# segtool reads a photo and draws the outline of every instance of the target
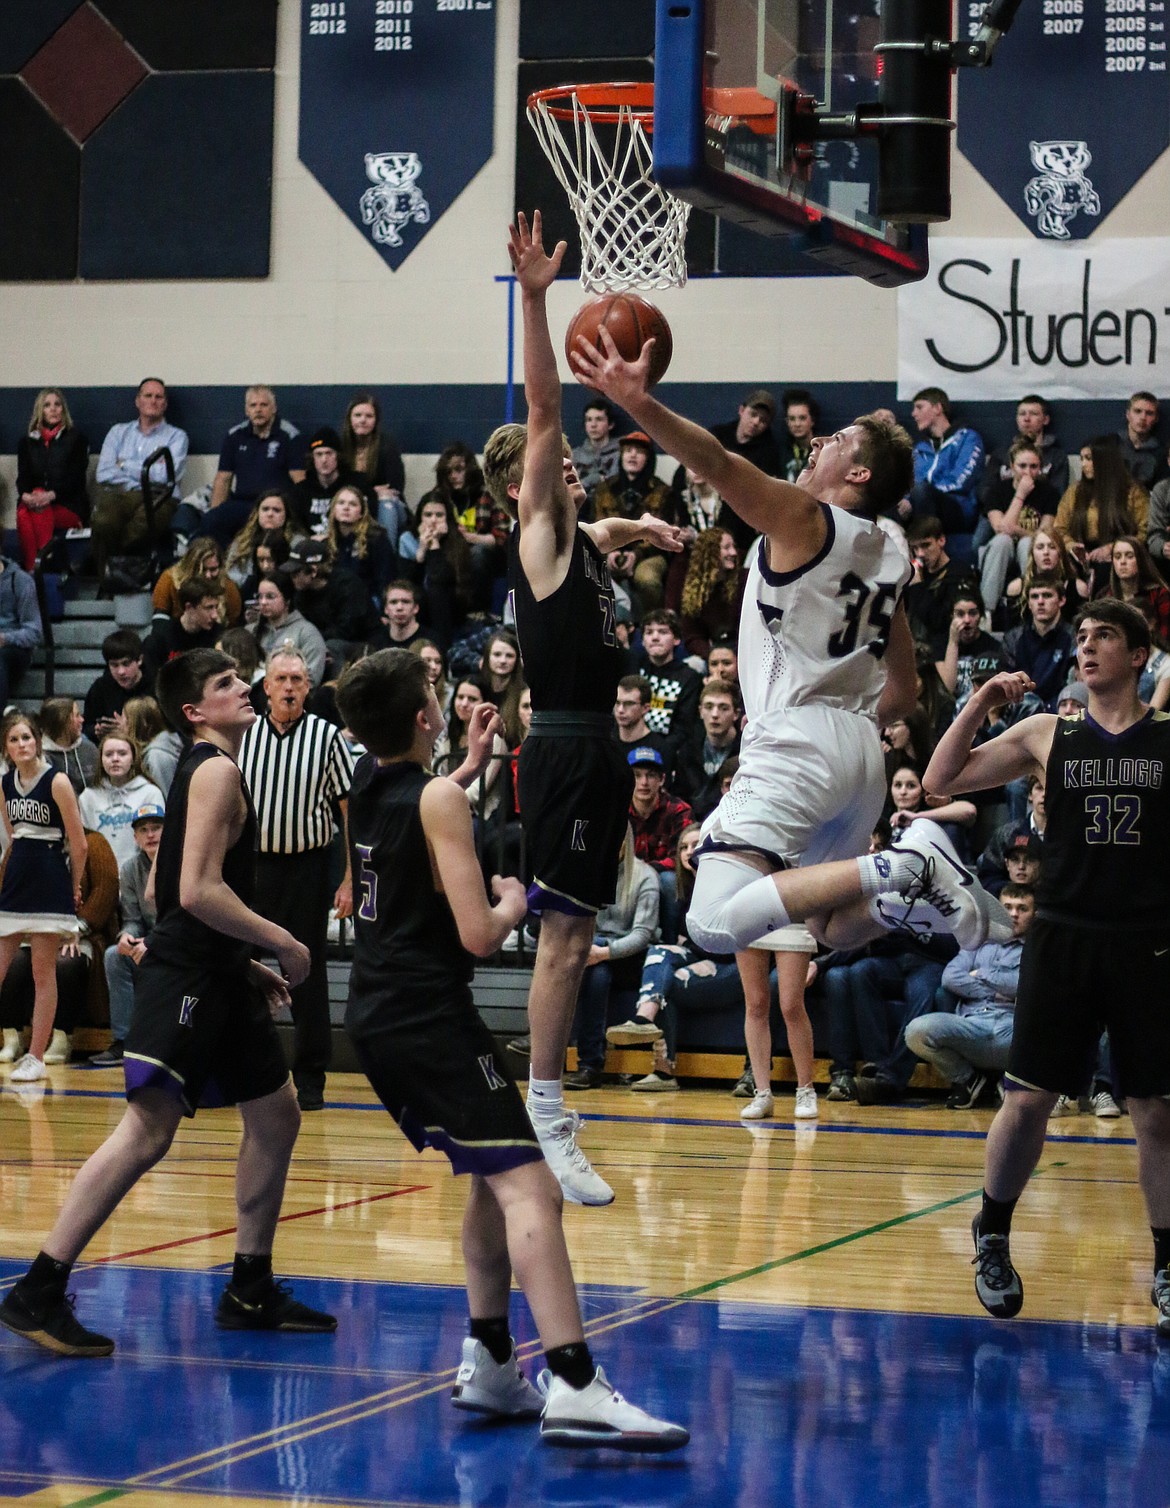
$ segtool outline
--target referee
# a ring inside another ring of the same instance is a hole
[[[259,828],[256,909],[266,918],[281,925],[309,949],[312,964],[307,979],[290,993],[296,1040],[293,1077],[302,1111],[323,1109],[326,1070],[332,1057],[326,951],[329,910],[329,849],[335,832],[334,803],[338,803],[344,820],[355,760],[339,728],[304,709],[311,685],[306,659],[289,643],[278,645],[268,657],[263,685],[269,704],[268,714],[247,729],[238,762],[257,812]],[[345,873],[331,903],[340,918],[352,915],[352,889],[348,844],[345,845]]]

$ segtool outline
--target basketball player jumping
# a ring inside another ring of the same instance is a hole
[[[871,520],[904,495],[912,479],[910,438],[898,426],[872,415],[813,443],[808,465],[795,484],[768,476],[656,400],[647,390],[650,341],[636,362],[624,361],[604,327],[602,352],[580,339],[573,357],[579,380],[617,403],[672,456],[706,479],[742,518],[763,536],[752,552],[737,648],[747,724],[734,783],[704,826],[688,929],[698,945],[715,954],[742,951],[770,931],[801,921],[832,947],[854,947],[888,930],[953,933],[964,948],[1010,934],[1010,919],[964,867],[938,824],[922,818],[908,826],[892,851],[861,858],[884,801],[885,781],[878,727],[915,705],[915,650],[900,598],[911,571],[904,549]]]
[[[1139,1176],[1154,1242],[1153,1300],[1159,1334],[1170,1338],[1170,878],[1170,716],[1141,704],[1136,688],[1151,646],[1148,624],[1133,606],[1106,599],[1083,607],[1075,620],[1078,665],[1090,699],[1083,721],[1042,713],[1023,719],[997,738],[973,749],[973,737],[991,709],[1021,700],[1034,684],[1024,673],[1002,673],[977,690],[944,735],[926,771],[925,784],[935,794],[983,790],[1035,772],[1044,780],[1046,822],[1035,920],[1025,942],[1003,1104],[988,1135],[983,1204],[973,1223],[977,1297],[993,1317],[1013,1317],[1023,1305],[1023,1288],[1008,1251],[1012,1213],[1042,1153],[1049,1113],[1060,1093],[1075,1095],[1090,1076],[1101,1031],[1108,1029],[1114,1076],[1126,1096],[1138,1146]]]
[[[542,918],[529,1001],[531,1057],[527,1107],[542,1148],[568,1199],[579,1204],[609,1204],[615,1196],[576,1144],[579,1116],[565,1109],[561,1079],[576,999],[593,939],[596,912],[613,901],[633,782],[624,749],[612,738],[612,710],[627,658],[615,635],[615,600],[605,557],[615,549],[644,539],[665,551],[682,551],[681,531],[647,514],[636,520],[611,518],[586,526],[577,517],[586,496],[572,465],[561,422],[561,388],[546,313],[546,292],[559,271],[566,244],[545,253],[538,210],[530,228],[523,213],[509,231],[509,253],[522,294],[527,425],[505,424],[489,436],[484,453],[485,481],[494,500],[518,520],[510,539],[509,577],[524,671],[532,696],[533,722],[518,759],[518,796],[534,878],[529,904]]]

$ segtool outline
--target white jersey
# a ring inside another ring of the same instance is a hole
[[[738,647],[740,683],[752,742],[779,730],[790,710],[815,704],[874,719],[887,676],[884,661],[893,615],[912,572],[906,550],[875,523],[834,506],[821,503],[827,529],[824,544],[813,559],[796,571],[776,572],[768,566],[766,537],[754,545],[743,602]]]

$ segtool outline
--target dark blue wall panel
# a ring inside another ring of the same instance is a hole
[[[72,279],[76,276],[78,247],[78,186],[80,171],[80,149],[17,78],[0,78],[0,154],[0,276],[7,280],[36,280]],[[53,193],[45,193],[46,184],[53,184]]]
[[[276,0],[190,0],[162,4],[159,0],[94,0],[99,9],[155,71],[173,70],[273,68],[275,60]]]
[[[8,0],[0,9],[0,73],[17,73],[53,35],[67,18],[80,7],[80,0]]]

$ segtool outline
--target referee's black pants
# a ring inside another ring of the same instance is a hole
[[[299,1099],[309,1104],[321,1101],[331,1054],[332,1035],[329,1008],[326,946],[328,922],[332,898],[330,883],[330,848],[326,846],[295,855],[257,854],[257,909],[262,916],[283,927],[310,950],[311,962],[309,976],[290,994],[295,1033],[293,1076]]]

